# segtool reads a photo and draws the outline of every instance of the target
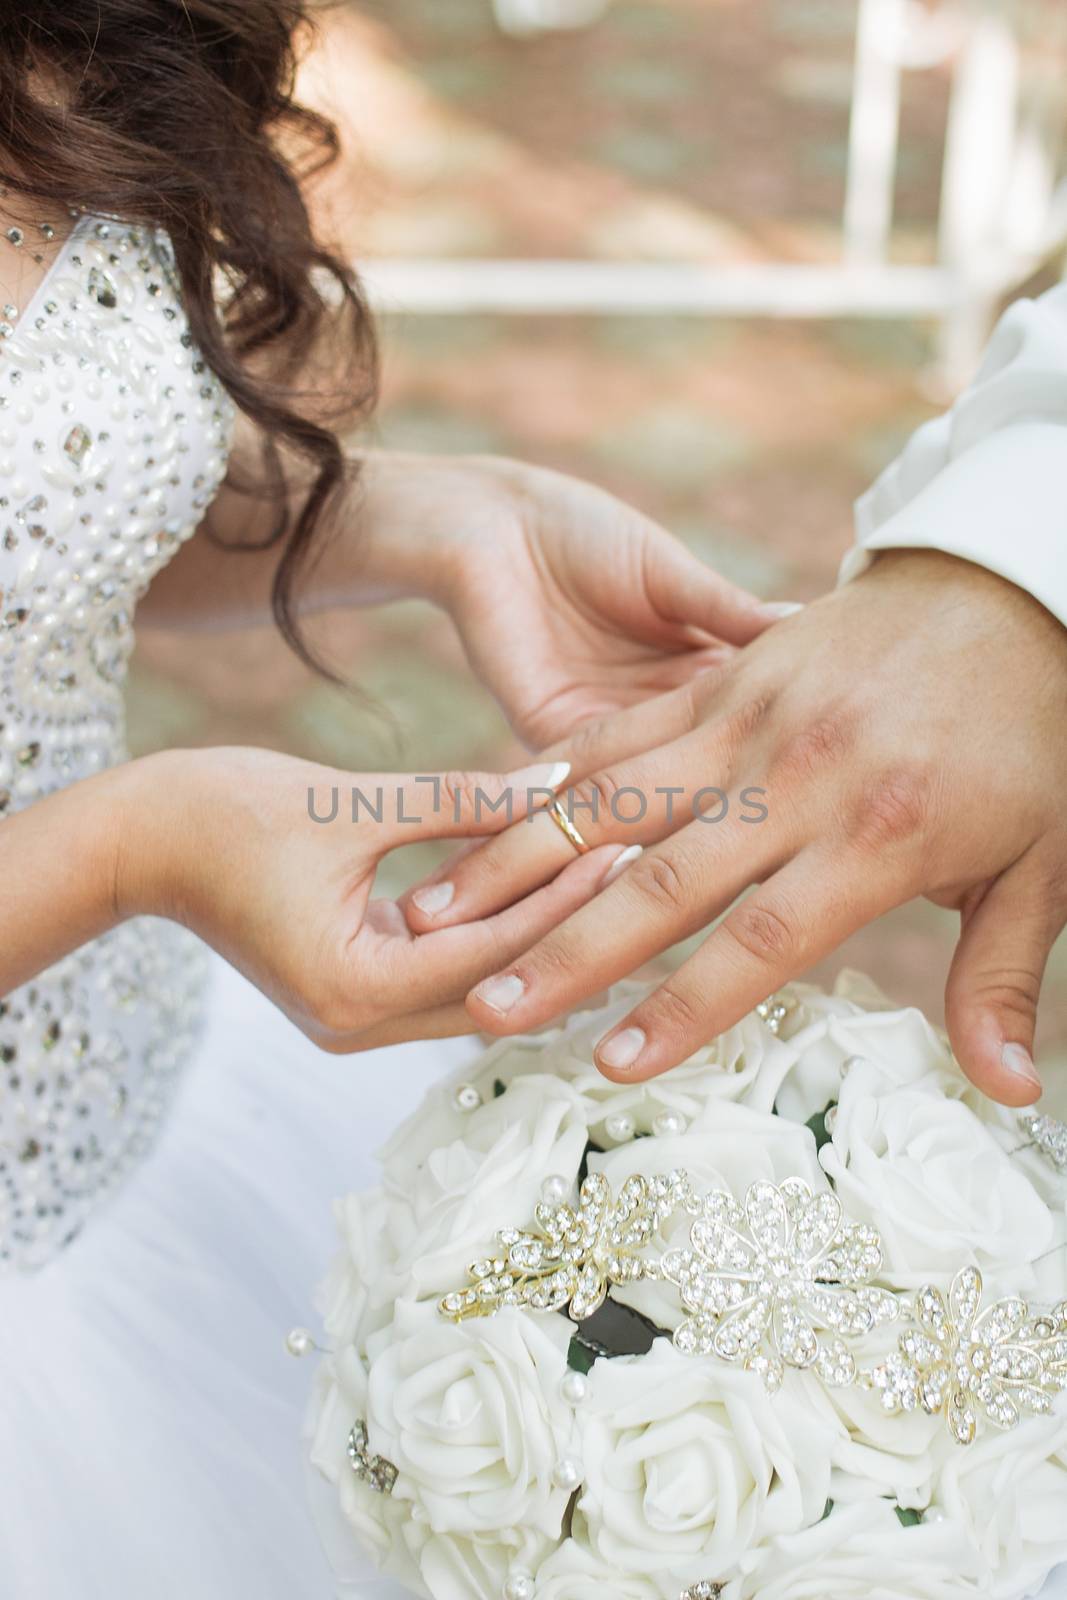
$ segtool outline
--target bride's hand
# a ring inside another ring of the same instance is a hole
[[[754,882],[762,887],[735,906],[698,951],[600,1042],[597,1059],[610,1077],[641,1079],[666,1071],[880,914],[920,894],[961,912],[961,935],[948,981],[945,1018],[963,1070],[989,1094],[1009,1104],[1029,1104],[1041,1091],[1031,1057],[1038,993],[1049,950],[1067,920],[1067,743],[1067,631],[1031,597],[983,569],[930,551],[883,554],[867,574],[765,635],[718,674],[590,729],[561,753],[575,762],[575,821],[589,842],[652,845],[608,891],[470,996],[471,1016],[485,1030],[505,1035],[538,1026],[720,916]],[[419,930],[489,913],[531,891],[574,853],[548,818],[537,818],[436,874],[432,901],[420,890],[406,904],[409,923]],[[724,810],[712,786],[728,791],[729,809]]]
[[[485,459],[467,463],[468,492],[441,490],[436,529],[446,548],[451,576],[444,595],[474,669],[501,703],[519,735],[535,749],[568,735],[576,725],[670,690],[729,657],[792,607],[764,604],[714,573],[654,521],[595,486],[554,472],[507,460]]]
[[[344,1053],[400,1040],[472,1031],[462,998],[473,982],[532,943],[593,894],[621,851],[617,845],[587,857],[524,905],[469,925],[415,938],[394,902],[370,900],[376,866],[389,851],[420,840],[489,834],[506,825],[505,790],[512,792],[512,815],[519,817],[567,772],[565,766],[542,765],[505,776],[468,773],[430,776],[351,774],[253,748],[166,752],[125,768],[115,872],[115,920],[146,912],[180,920],[233,962],[323,1048]],[[360,793],[357,822],[352,821],[352,792]]]

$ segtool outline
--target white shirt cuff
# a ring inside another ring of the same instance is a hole
[[[942,467],[926,485],[906,499],[899,486],[899,466],[892,467],[856,504],[857,544],[845,555],[838,582],[846,582],[867,568],[874,551],[908,547],[935,549],[967,559],[1001,575],[1035,597],[1067,627],[1067,428],[1058,423],[1020,420],[990,435]]]

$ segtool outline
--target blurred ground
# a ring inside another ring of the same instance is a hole
[[[368,0],[330,12],[328,46],[305,72],[306,91],[342,119],[346,158],[319,202],[352,254],[706,259],[830,259],[838,249],[855,0],[618,0],[605,22],[586,33],[521,43],[499,36],[487,0]],[[849,537],[851,503],[931,408],[924,380],[932,330],[893,322],[802,324],[659,318],[475,319],[392,315],[382,321],[386,390],[373,438],[384,447],[513,453],[596,479],[656,515],[719,569],[768,597],[809,599],[830,585]],[[369,703],[358,703],[311,679],[268,634],[212,641],[143,637],[130,693],[134,747],[229,740],[284,747],[350,767],[502,765],[515,755],[497,710],[469,676],[448,624],[420,605],[403,605],[330,627]],[[865,968],[892,994],[938,1014],[956,919],[919,903],[879,922],[819,971],[825,978],[845,962]],[[936,71],[908,76],[895,250],[901,259],[930,259],[945,106],[945,83]],[[1061,943],[1041,1020],[1045,1052],[1067,1055],[1067,948]]]

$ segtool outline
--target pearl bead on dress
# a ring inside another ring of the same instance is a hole
[[[194,532],[226,472],[234,410],[219,382],[197,362],[181,301],[173,253],[165,235],[82,217],[28,306],[4,306],[0,345],[0,822],[56,789],[126,759],[123,694],[136,604],[153,577]],[[0,1001],[0,1264],[34,1266],[75,1236],[88,1212],[146,1152],[195,1037],[204,965],[202,946],[176,925],[145,919],[120,927]],[[29,245],[21,229],[12,229],[9,241]]]

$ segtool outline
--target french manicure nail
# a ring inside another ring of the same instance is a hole
[[[455,887],[451,881],[445,881],[416,890],[411,896],[413,904],[427,916],[435,916],[447,909],[454,899]]]
[[[643,848],[639,845],[634,845],[623,849],[608,868],[601,881],[600,888],[604,889],[617,879],[625,869],[643,853]]]
[[[560,788],[570,774],[572,763],[562,761],[554,763],[544,763],[520,769],[508,775],[507,779],[508,787],[514,791],[549,790],[554,792]]]
[[[515,974],[489,978],[475,988],[474,994],[487,1006],[501,1015],[509,1012],[525,992],[526,986],[523,980]]]
[[[596,1054],[600,1062],[613,1070],[626,1071],[633,1068],[646,1042],[646,1035],[640,1028],[629,1027],[614,1035],[598,1046]]]
[[[801,603],[785,601],[781,602],[764,602],[763,610],[778,619],[784,619],[804,609]]]
[[[1041,1080],[1029,1051],[1023,1046],[1017,1043],[1007,1043],[1002,1046],[1001,1057],[1002,1065],[1016,1078],[1040,1090],[1042,1086]]]

